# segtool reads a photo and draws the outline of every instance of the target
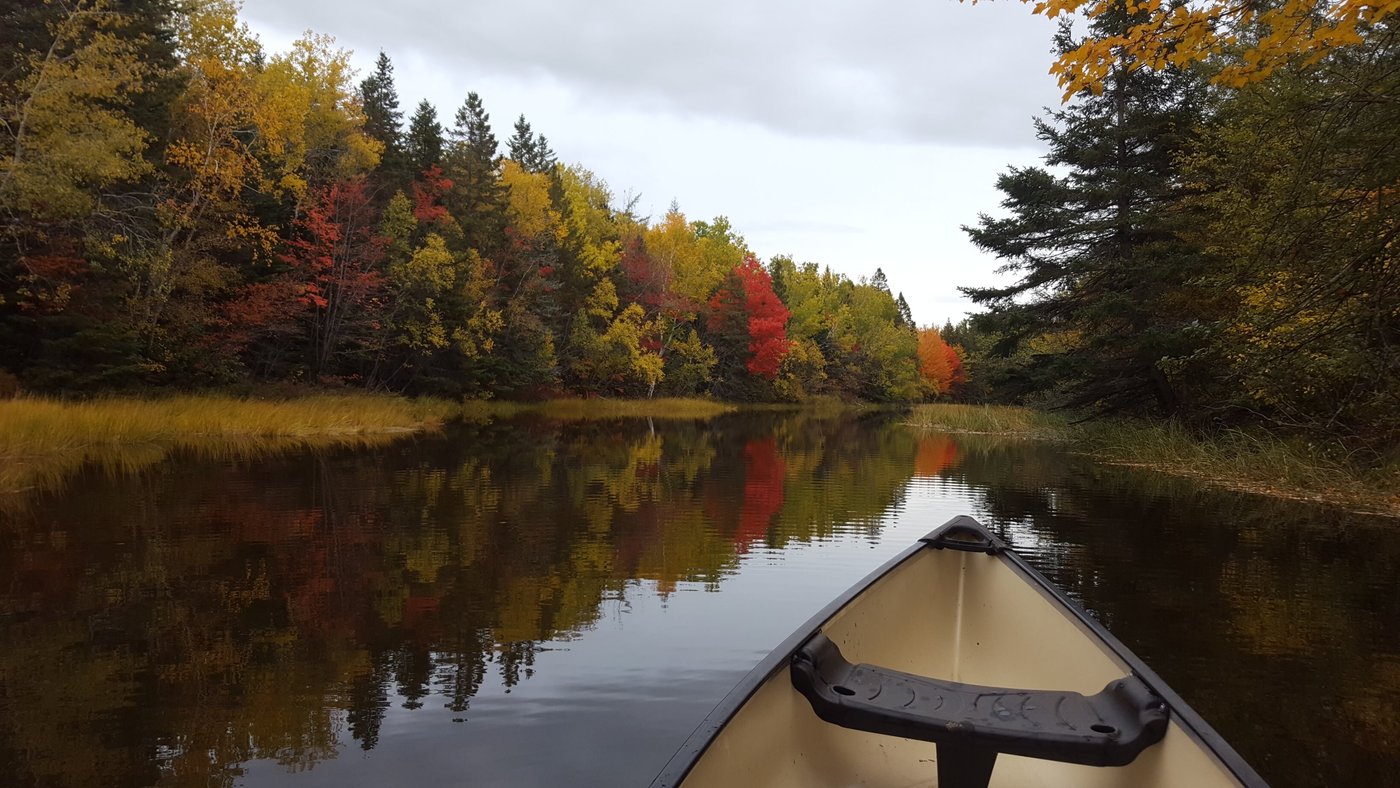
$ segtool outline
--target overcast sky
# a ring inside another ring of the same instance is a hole
[[[893,290],[904,293],[921,325],[956,320],[974,308],[954,288],[996,281],[996,260],[975,250],[958,228],[999,204],[994,178],[1008,166],[1037,163],[1043,149],[1032,134],[1031,119],[1059,98],[1049,67],[1053,24],[1018,2],[963,4],[950,0],[708,0],[464,0],[245,0],[244,18],[270,51],[283,51],[307,29],[334,35],[365,75],[380,49],[389,53],[404,114],[427,97],[446,126],[469,91],[479,92],[503,147],[521,113],[566,162],[584,165],[607,181],[618,203],[637,195],[640,215],[661,216],[674,198],[691,220],[726,215],[762,259],[783,254],[829,266],[857,280],[883,267]]]

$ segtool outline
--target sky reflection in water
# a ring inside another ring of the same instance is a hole
[[[706,713],[758,659],[829,599],[933,527],[956,514],[972,513],[999,530],[1158,670],[1275,785],[1380,784],[1400,766],[1400,531],[1394,523],[1248,496],[1204,491],[1191,483],[1097,466],[1045,446],[973,436],[917,435],[891,414],[824,416],[796,413],[724,417],[710,422],[617,421],[554,423],[533,419],[460,426],[443,435],[369,449],[287,453],[255,461],[181,458],[119,478],[91,470],[0,514],[0,771],[24,785],[379,785],[403,782],[491,785],[645,785]]]

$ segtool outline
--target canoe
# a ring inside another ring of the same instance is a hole
[[[832,602],[766,658],[706,718],[652,783],[653,788],[734,788],[738,786],[938,786],[942,788],[1031,787],[1057,788],[1266,786],[1265,782],[1217,733],[1137,657],[998,538],[970,517],[958,517],[929,534]]]

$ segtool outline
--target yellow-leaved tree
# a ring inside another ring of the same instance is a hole
[[[1051,69],[1064,89],[1066,99],[1086,88],[1099,93],[1115,64],[1159,69],[1168,65],[1183,66],[1218,56],[1227,56],[1227,63],[1212,77],[1218,85],[1237,87],[1261,80],[1289,61],[1316,62],[1337,48],[1362,44],[1365,29],[1400,12],[1400,0],[1286,0],[1264,4],[1249,0],[1101,0],[1021,0],[1033,6],[1033,12],[1055,18],[1068,13],[1096,18],[1123,11],[1138,18],[1119,34],[1086,39],[1079,47],[1060,56]]]
[[[141,57],[142,38],[124,30],[131,20],[108,0],[80,0],[59,7],[47,26],[47,34],[35,50],[15,58],[22,75],[0,100],[0,206],[8,215],[28,216],[42,223],[83,217],[97,208],[96,189],[142,176],[152,168],[143,155],[151,139],[126,112],[133,95],[143,91],[151,70]]]
[[[335,47],[334,37],[308,32],[294,43],[290,52],[273,56],[260,75],[263,91],[258,121],[262,142],[278,173],[276,187],[303,198],[309,185],[353,177],[374,169],[384,146],[364,132],[364,117],[347,51]]]

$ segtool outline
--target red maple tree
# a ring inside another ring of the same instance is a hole
[[[790,346],[785,329],[791,313],[773,291],[771,277],[754,255],[747,253],[743,262],[732,271],[728,279],[711,298],[709,326],[712,333],[722,336],[736,333],[740,325],[746,335],[748,356],[745,367],[751,374],[769,379],[775,379]]]
[[[313,374],[320,376],[330,372],[332,361],[347,339],[361,340],[378,325],[378,315],[384,283],[381,268],[386,255],[387,239],[377,233],[377,216],[369,199],[363,178],[333,183],[316,193],[296,222],[297,234],[288,244],[288,252],[280,259],[290,267],[289,277],[300,286],[299,302],[310,310]]]
[[[423,226],[430,226],[439,221],[450,218],[449,212],[443,205],[443,200],[453,187],[453,181],[445,176],[443,170],[437,165],[433,165],[423,172],[421,180],[412,183],[414,218]]]

